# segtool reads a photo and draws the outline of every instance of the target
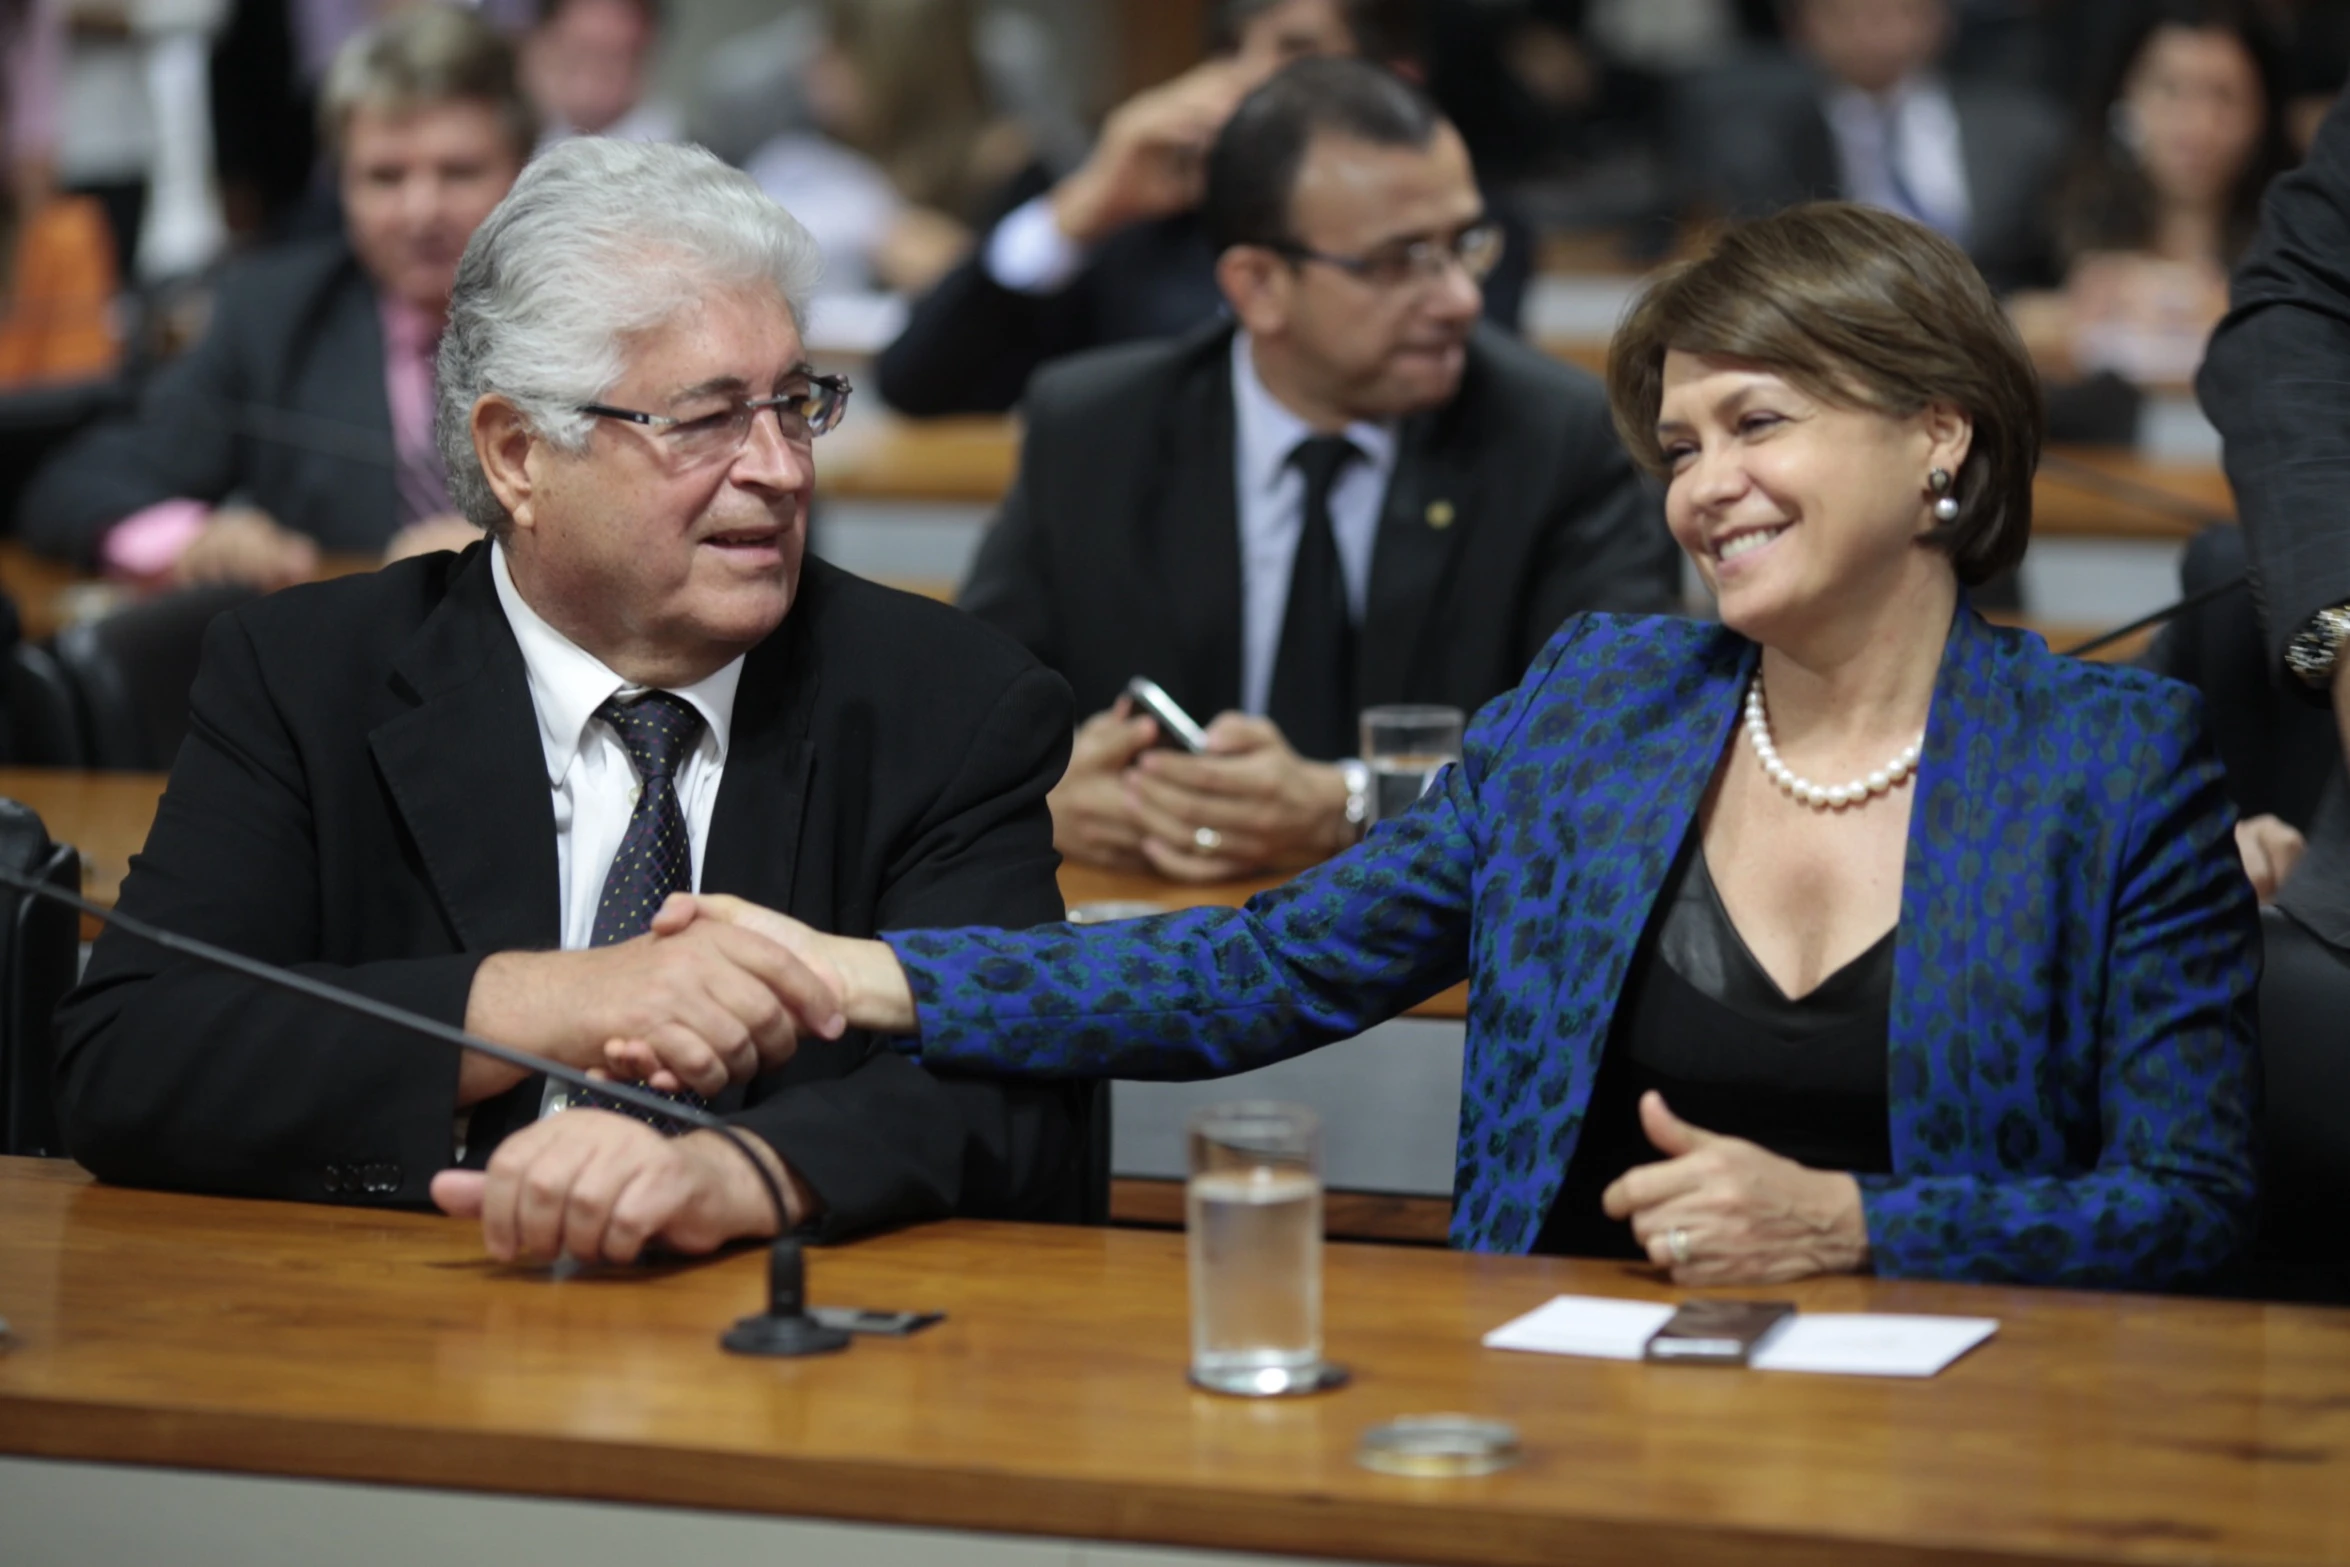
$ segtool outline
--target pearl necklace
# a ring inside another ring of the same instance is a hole
[[[1771,735],[1764,704],[1762,677],[1758,670],[1749,688],[1745,702],[1744,731],[1767,776],[1786,796],[1818,812],[1860,805],[1899,786],[1918,764],[1923,737],[1896,754],[1886,766],[1842,786],[1820,786],[1795,774],[1780,759]]]

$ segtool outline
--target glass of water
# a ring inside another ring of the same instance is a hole
[[[1366,708],[1360,715],[1361,754],[1372,778],[1371,821],[1399,816],[1421,797],[1443,766],[1460,758],[1465,720],[1461,709],[1432,705],[1395,705]]]
[[[1249,1396],[1269,1396],[1314,1391],[1341,1378],[1321,1357],[1322,1192],[1319,1174],[1319,1123],[1314,1111],[1297,1105],[1250,1102],[1206,1107],[1190,1117],[1187,1223],[1191,1321],[1191,1381],[1211,1391]]]

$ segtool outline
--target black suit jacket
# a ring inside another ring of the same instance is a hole
[[[969,257],[915,304],[904,330],[876,361],[877,389],[890,406],[915,417],[1007,411],[1020,400],[1034,372],[1051,361],[1093,348],[1182,336],[1224,316],[1226,306],[1214,274],[1217,252],[1194,213],[1184,213],[1127,227],[1107,239],[1066,289],[1035,296],[1004,288],[988,275],[982,252]],[[1483,287],[1487,319],[1512,327],[1518,322],[1530,269],[1531,236],[1512,223],[1501,264]]]
[[[88,566],[95,563],[102,536],[115,522],[153,503],[176,497],[252,504],[334,553],[379,554],[399,525],[377,291],[344,241],[339,237],[283,247],[243,263],[221,283],[210,327],[193,350],[156,371],[133,408],[94,427],[49,459],[18,504],[19,533],[35,549]]]
[[[1077,357],[1040,373],[1028,400],[1021,469],[960,596],[963,607],[1010,634],[1070,681],[1083,713],[1106,708],[1133,675],[1148,675],[1201,720],[1240,704],[1242,587],[1228,326],[1180,342],[1129,346]],[[1363,703],[1437,702],[1472,710],[1514,684],[1565,615],[1578,610],[1667,611],[1677,602],[1680,564],[1656,503],[1616,441],[1597,381],[1484,326],[1472,338],[1461,388],[1448,406],[1406,421],[1376,540],[1356,685]]]
[[[1955,113],[1971,211],[1966,249],[1993,288],[2003,291],[2046,280],[2050,271],[2049,202],[2067,144],[2062,116],[2037,95],[1998,83],[1954,81],[1947,84]],[[1788,75],[1744,115],[1715,115],[1708,129],[1711,196],[1717,205],[1736,216],[1752,218],[1811,200],[1845,199],[1841,160],[1821,101],[1822,85],[1815,74]]]
[[[2303,164],[2270,187],[2255,243],[2233,279],[2232,310],[2213,338],[2196,385],[2202,405],[2224,438],[2225,465],[2237,500],[2270,677],[2314,704],[2326,701],[2283,668],[2283,649],[2319,609],[2350,602],[2350,380],[2350,101],[2327,115]],[[2350,949],[2350,795],[2337,775],[2310,828],[2310,849],[2278,898],[2279,905],[2338,948]]]
[[[121,892],[123,910],[458,1024],[478,965],[490,953],[560,944],[556,840],[543,757],[521,653],[495,597],[485,545],[262,599],[214,623],[196,680],[190,729],[149,839]],[[1065,766],[1070,715],[1066,687],[1010,643],[945,607],[869,584],[810,559],[785,625],[747,656],[701,881],[849,935],[902,926],[1024,925],[1061,917],[1045,795]],[[183,962],[110,930],[60,1013],[59,1095],[67,1147],[98,1176],[126,1183],[280,1197],[416,1203],[451,1156],[456,1050]],[[935,1077],[868,1035],[806,1043],[789,1066],[757,1079],[735,1121],[766,1138],[825,1201],[824,1234],[963,1211],[1015,1216],[1067,1212],[1081,1101],[1065,1089]],[[536,1112],[535,1081],[477,1110],[467,1159],[479,1166],[500,1133]]]

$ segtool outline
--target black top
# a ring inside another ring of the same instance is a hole
[[[1887,1053],[1896,931],[1891,931],[1800,1000],[1789,1000],[1745,946],[1723,905],[1694,832],[1662,894],[1662,911],[1636,956],[1613,1024],[1576,1151],[1534,1249],[1538,1253],[1609,1257],[1641,1257],[1628,1225],[1605,1217],[1600,1194],[1628,1168],[1664,1159],[1641,1130],[1636,1106],[1645,1090],[1661,1091],[1677,1116],[1694,1125],[1750,1141],[1809,1167],[1866,1173],[1890,1171]]]

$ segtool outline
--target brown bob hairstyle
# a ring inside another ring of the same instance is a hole
[[[1667,351],[1747,361],[1830,403],[1908,419],[1936,402],[1958,408],[1973,421],[1971,449],[1955,480],[1959,516],[1921,536],[1948,555],[1961,582],[1977,585],[2016,566],[2029,543],[2033,478],[2044,436],[2044,411],[2036,374],[2013,327],[1970,260],[1953,243],[1909,219],[1847,203],[1813,203],[1726,229],[1707,254],[1669,268],[1644,290],[1611,343],[1607,381],[1614,422],[1627,449],[1644,469],[1663,478],[1669,467],[1656,433]]]

